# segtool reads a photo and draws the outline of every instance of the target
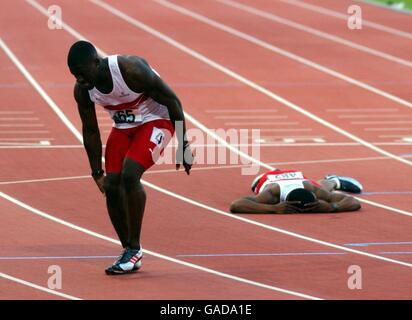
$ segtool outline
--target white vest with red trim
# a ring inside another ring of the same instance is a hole
[[[118,63],[118,55],[113,55],[108,57],[108,63],[113,84],[113,91],[107,94],[101,92],[95,87],[89,91],[90,99],[95,103],[102,106],[110,115],[113,120],[113,127],[120,129],[126,129],[135,127],[147,122],[159,119],[169,119],[169,115],[168,110],[165,106],[158,103],[143,93],[136,93],[129,88],[125,82],[121,73]],[[157,73],[154,69],[153,71]]]
[[[258,194],[265,190],[266,186],[270,185],[275,183],[279,185],[280,189],[280,202],[286,201],[287,195],[292,191],[298,188],[304,188],[303,181],[311,181],[306,178],[302,172],[293,170],[281,170],[277,169],[266,173],[262,176],[256,188],[255,193]]]

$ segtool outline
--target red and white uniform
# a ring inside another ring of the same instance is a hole
[[[113,120],[113,127],[106,144],[105,158],[106,160],[106,172],[111,173],[119,173],[122,168],[124,158],[129,158],[140,164],[147,169],[154,164],[153,154],[160,154],[154,149],[158,148],[162,150],[170,140],[174,132],[173,126],[170,120],[167,107],[158,103],[143,93],[138,93],[131,90],[127,85],[123,78],[118,62],[118,55],[108,56],[108,63],[113,84],[113,90],[107,94],[101,92],[95,87],[89,91],[90,99],[95,103],[103,107],[110,115]]]
[[[279,185],[280,189],[280,201],[283,202],[285,201],[288,194],[292,191],[299,188],[304,188],[303,181],[308,181],[314,185],[319,186],[317,183],[307,178],[302,172],[293,170],[281,170],[277,169],[266,173],[260,178],[255,190],[255,193],[258,194],[262,192],[267,186],[275,183]]]

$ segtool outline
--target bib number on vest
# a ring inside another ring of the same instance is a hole
[[[136,122],[136,116],[133,112],[133,110],[122,110],[115,112],[112,118],[113,118],[113,121],[117,124],[129,123],[133,123]]]

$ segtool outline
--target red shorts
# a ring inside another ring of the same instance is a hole
[[[147,122],[134,128],[124,129],[112,128],[106,144],[105,156],[106,168],[106,173],[120,173],[122,169],[124,159],[127,158],[133,160],[143,166],[146,170],[152,166],[155,162],[154,157],[162,152],[169,142],[174,133],[174,129],[171,120],[160,119]]]

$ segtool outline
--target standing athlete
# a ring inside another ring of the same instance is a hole
[[[352,178],[333,175],[326,176],[325,179],[316,182],[307,178],[302,172],[294,170],[282,170],[276,169],[256,177],[251,186],[252,191],[256,196],[245,197],[235,200],[231,205],[229,210],[233,213],[272,213],[276,214],[289,213],[322,213],[356,211],[360,209],[360,202],[355,198],[339,192],[335,192],[335,190],[343,191],[353,193],[361,193],[362,189],[362,185],[356,180]]]
[[[102,193],[106,194],[106,205],[112,223],[124,249],[121,255],[106,271],[107,275],[135,272],[140,268],[143,255],[140,243],[140,237],[146,199],[145,192],[140,180],[144,172],[154,164],[157,155],[161,153],[171,139],[178,124],[181,132],[177,132],[178,148],[176,157],[176,170],[182,165],[189,176],[193,158],[186,136],[184,113],[180,102],[175,94],[143,58],[135,56],[112,55],[107,57],[100,56],[92,44],[85,41],[78,41],[71,46],[68,55],[68,64],[70,71],[76,78],[74,93],[82,123],[83,140],[91,168],[93,178]],[[106,144],[105,157],[106,175],[102,168],[102,144],[96,116],[95,103],[101,105],[110,115],[114,122],[113,127]]]

